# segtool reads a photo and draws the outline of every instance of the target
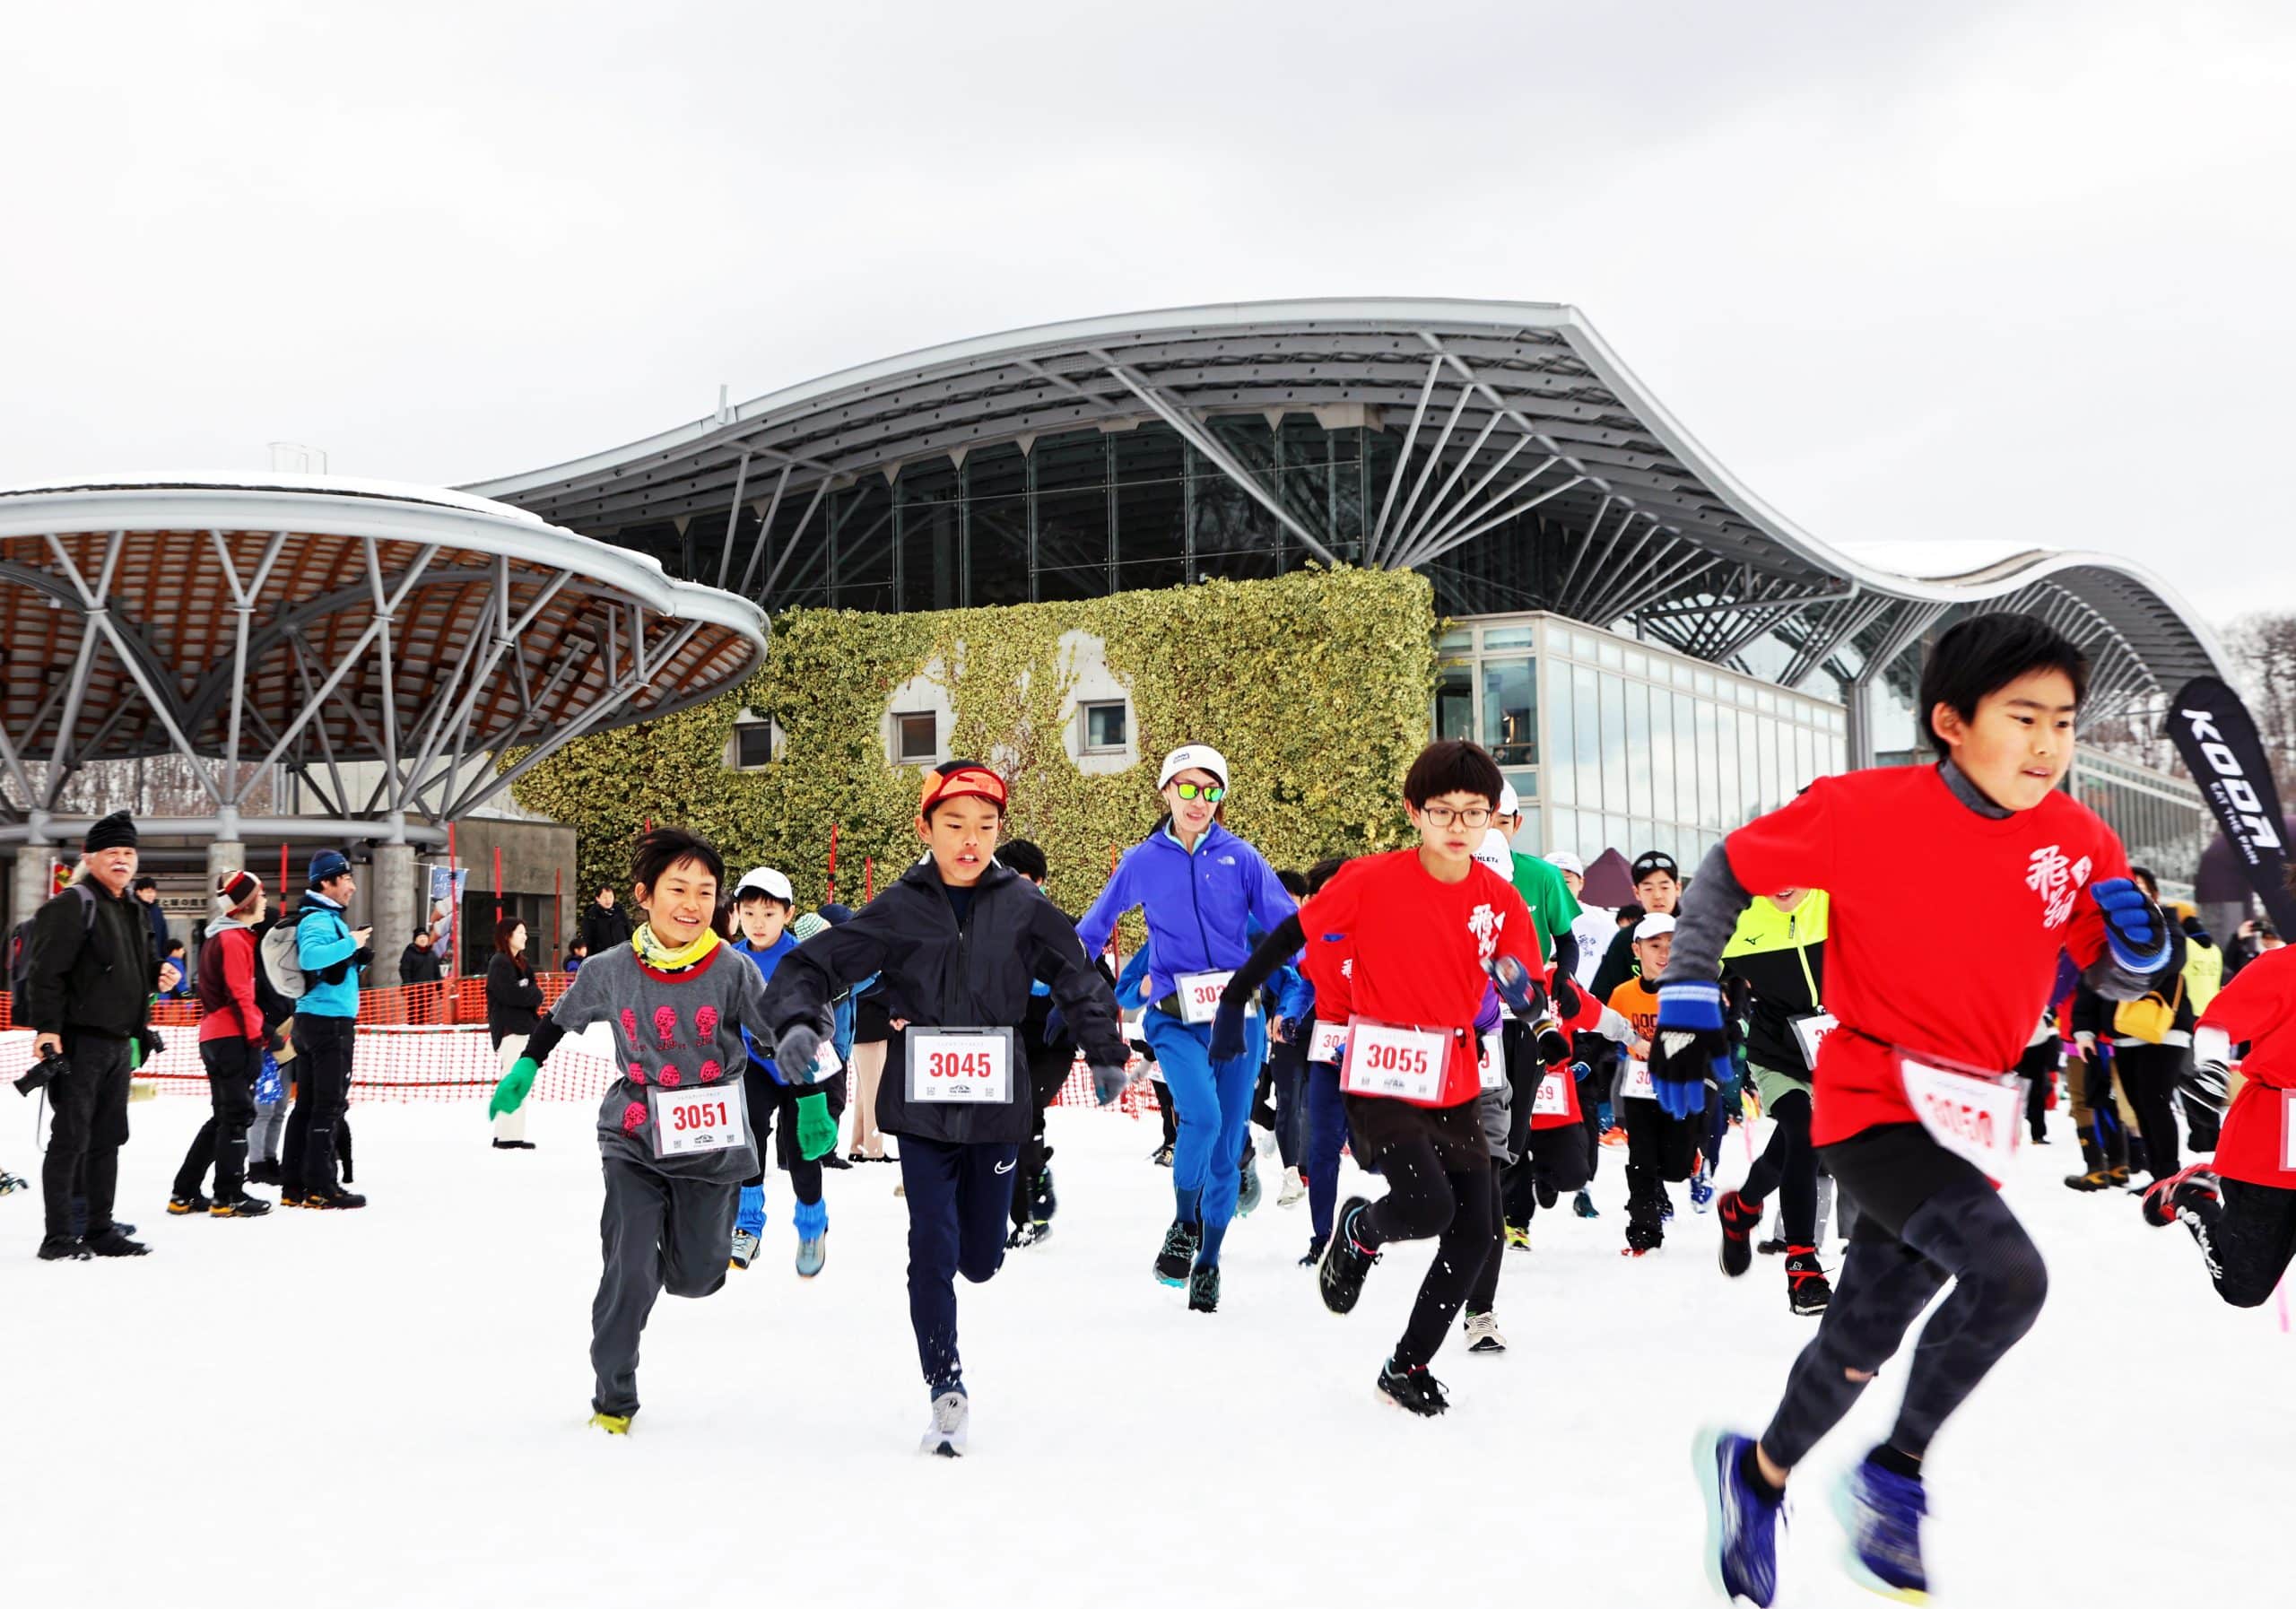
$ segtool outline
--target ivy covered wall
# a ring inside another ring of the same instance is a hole
[[[995,762],[1013,791],[1007,835],[1037,840],[1051,861],[1051,894],[1065,909],[1080,912],[1106,881],[1111,853],[1143,839],[1159,818],[1154,765],[1180,743],[1210,742],[1235,769],[1227,822],[1281,867],[1302,867],[1324,855],[1395,848],[1408,830],[1397,794],[1403,775],[1428,735],[1435,624],[1430,587],[1421,575],[1342,569],[1053,603],[902,615],[800,609],[776,620],[768,663],[742,691],[674,717],[577,741],[515,785],[518,802],[578,829],[582,881],[626,883],[628,845],[648,821],[690,824],[724,849],[731,874],[762,862],[790,874],[803,907],[822,899],[832,823],[838,826],[838,895],[857,906],[868,856],[880,887],[920,853],[912,826],[921,772],[889,762],[883,726],[892,691],[921,674],[942,684],[953,713],[944,752]],[[1072,758],[1075,666],[1061,642],[1071,632],[1099,639],[1108,668],[1128,690],[1135,764],[1114,774],[1087,775]],[[787,736],[780,759],[762,770],[735,772],[722,760],[742,707],[774,716]]]

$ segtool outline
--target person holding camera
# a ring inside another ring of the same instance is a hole
[[[309,981],[296,1005],[293,1031],[298,1055],[296,1097],[284,1139],[283,1203],[291,1207],[340,1210],[364,1207],[365,1196],[342,1189],[336,1178],[337,1135],[347,1106],[360,990],[360,972],[372,959],[370,927],[350,928],[345,913],[357,888],[349,861],[341,852],[327,848],[312,857],[308,887],[294,933],[298,964]]]
[[[73,883],[40,907],[32,922],[30,968],[22,1005],[31,1025],[54,1118],[42,1173],[46,1233],[37,1254],[45,1261],[144,1256],[150,1248],[130,1238],[113,1219],[120,1147],[126,1142],[134,1042],[157,1049],[149,1027],[150,999],[175,981],[153,948],[149,924],[127,893],[138,865],[136,827],[122,811],[98,821],[88,831]],[[74,1196],[85,1198],[85,1230],[74,1233]]]

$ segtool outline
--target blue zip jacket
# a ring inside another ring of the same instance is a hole
[[[347,1018],[358,1016],[360,988],[358,967],[347,967],[340,982],[326,983],[316,976],[325,969],[353,957],[360,946],[344,918],[342,908],[314,889],[302,895],[305,911],[294,927],[299,966],[310,977],[305,992],[294,1005],[298,1014]]]
[[[1144,946],[1126,962],[1118,978],[1115,990],[1115,997],[1120,1008],[1126,1010],[1148,1005],[1152,999],[1147,991],[1148,978],[1152,964],[1153,947],[1152,944]]]
[[[763,950],[752,950],[746,938],[734,941],[730,947],[755,966],[762,982],[770,983],[780,960],[798,948],[798,942],[785,929],[776,944]],[[785,1083],[772,1057],[760,1052],[746,1026],[742,1030],[744,1045],[752,1059],[767,1071],[777,1082]]]
[[[1272,932],[1296,911],[1296,903],[1257,850],[1215,821],[1190,854],[1172,834],[1168,824],[1124,856],[1109,883],[1076,928],[1087,956],[1100,955],[1120,917],[1136,906],[1144,909],[1154,959],[1149,970],[1152,1002],[1173,994],[1176,977],[1192,972],[1239,970],[1251,954],[1251,931]]]

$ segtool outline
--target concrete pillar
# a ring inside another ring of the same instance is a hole
[[[385,842],[375,847],[370,872],[374,960],[369,971],[373,987],[394,987],[400,982],[398,959],[415,926],[422,906],[418,900],[416,853],[412,844]]]
[[[239,841],[218,839],[210,841],[206,848],[207,883],[203,891],[212,895],[221,876],[227,872],[248,869],[244,844]],[[276,880],[275,866],[272,875],[265,879],[272,907],[275,909],[279,902],[280,891],[268,885]]]
[[[13,922],[29,918],[48,897],[49,864],[57,852],[56,845],[27,844],[19,846],[13,856],[14,863],[11,909]]]

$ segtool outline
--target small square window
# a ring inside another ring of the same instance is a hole
[[[896,715],[894,718],[899,763],[930,763],[938,759],[939,742],[936,714],[928,711]]]
[[[775,760],[772,726],[770,719],[762,722],[740,724],[735,729],[737,767],[745,770],[767,766]]]
[[[1123,702],[1085,703],[1082,708],[1083,725],[1083,746],[1087,752],[1104,752],[1122,751],[1128,743],[1128,709]]]

